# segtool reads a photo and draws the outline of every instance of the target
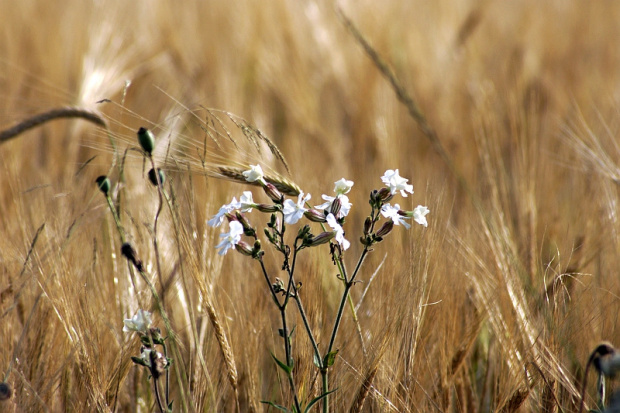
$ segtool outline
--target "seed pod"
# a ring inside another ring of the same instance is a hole
[[[9,384],[1,381],[0,386],[0,401],[8,400],[12,395],[12,390]]]
[[[97,177],[96,182],[99,188],[104,195],[108,196],[110,190],[111,184],[109,179],[104,175]]]
[[[155,174],[155,170],[152,168],[148,171],[148,175],[149,181],[153,184],[151,185],[157,186],[157,178]],[[158,173],[161,184],[163,186],[165,182],[165,175],[162,169],[161,168],[157,168]]]
[[[155,146],[155,139],[153,133],[149,130],[143,127],[142,127],[137,131],[138,138],[140,145],[145,152],[150,156]]]

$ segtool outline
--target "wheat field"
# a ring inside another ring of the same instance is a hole
[[[353,205],[344,230],[352,245],[343,258],[351,268],[364,247],[358,242],[369,210],[368,193],[380,188],[383,171],[398,168],[416,192],[398,201],[404,210],[427,205],[429,227],[395,228],[370,254],[350,294],[358,318],[346,307],[335,346],[339,350],[330,377],[329,410],[335,412],[577,412],[584,375],[590,374],[584,400],[587,408],[596,407],[596,374],[585,370],[589,355],[601,340],[620,345],[619,219],[620,137],[620,3],[522,0],[355,1],[84,1],[0,0],[0,131],[58,108],[78,108],[93,119],[58,117],[0,142],[0,381],[10,386],[11,396],[0,402],[2,412],[158,412],[150,374],[130,360],[141,353],[138,337],[123,331],[123,321],[141,308],[152,310],[155,324],[164,330],[164,321],[151,291],[121,253],[120,231],[94,179],[108,174],[125,237],[135,248],[170,320],[177,347],[171,368],[170,391],[174,412],[275,412],[265,401],[292,406],[291,387],[270,354],[283,358],[278,316],[257,263],[235,252],[220,257],[215,248],[222,230],[205,224],[232,197],[253,189],[255,199],[269,200],[256,187],[226,179],[221,169],[260,163],[268,173],[294,183],[318,202],[342,176],[355,182],[349,196]],[[326,347],[343,288],[325,245],[304,252],[296,266],[307,316],[320,346]],[[296,393],[304,403],[320,394],[320,380],[299,314],[291,308],[287,317],[297,328],[293,337]],[[150,167],[140,153],[136,132],[142,126],[156,133],[155,161],[164,169],[170,203],[161,208],[159,193],[146,176]],[[283,276],[275,253],[264,255],[272,278]],[[265,220],[255,211],[249,218],[263,225]]]

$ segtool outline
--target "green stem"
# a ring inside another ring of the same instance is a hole
[[[336,318],[332,332],[329,345],[325,356],[329,355],[332,351],[333,347],[339,328],[345,305],[349,296],[349,290],[354,284],[355,279],[369,251],[369,247],[365,247],[358,261],[354,271],[350,279],[347,276],[346,268],[342,262],[342,256],[340,255],[337,260],[340,271],[343,278],[345,287]],[[324,366],[321,370],[323,385],[323,394],[325,394],[329,391],[328,374],[328,366]],[[329,411],[328,405],[329,396],[325,396],[323,403],[323,409],[324,413]]]

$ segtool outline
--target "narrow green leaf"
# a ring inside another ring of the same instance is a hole
[[[278,409],[284,412],[289,413],[289,411],[286,407],[279,405],[276,404],[270,401],[261,401],[261,403],[269,405]]]
[[[338,389],[334,389],[334,390],[329,391],[315,398],[309,402],[304,411],[304,413],[308,413],[313,406],[321,400],[330,394],[336,391]]]
[[[273,358],[279,367],[284,370],[287,374],[288,375],[290,375],[293,369],[293,366],[289,366],[286,364],[282,362],[272,353],[271,354],[272,358]]]

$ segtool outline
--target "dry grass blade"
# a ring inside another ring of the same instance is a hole
[[[349,411],[351,413],[360,413],[364,405],[366,399],[371,389],[372,383],[376,375],[378,370],[378,365],[369,370],[364,379],[358,391],[354,401]]]
[[[530,394],[530,388],[520,388],[515,390],[512,395],[506,402],[498,411],[501,413],[509,413],[516,412],[523,404],[526,400]]]

